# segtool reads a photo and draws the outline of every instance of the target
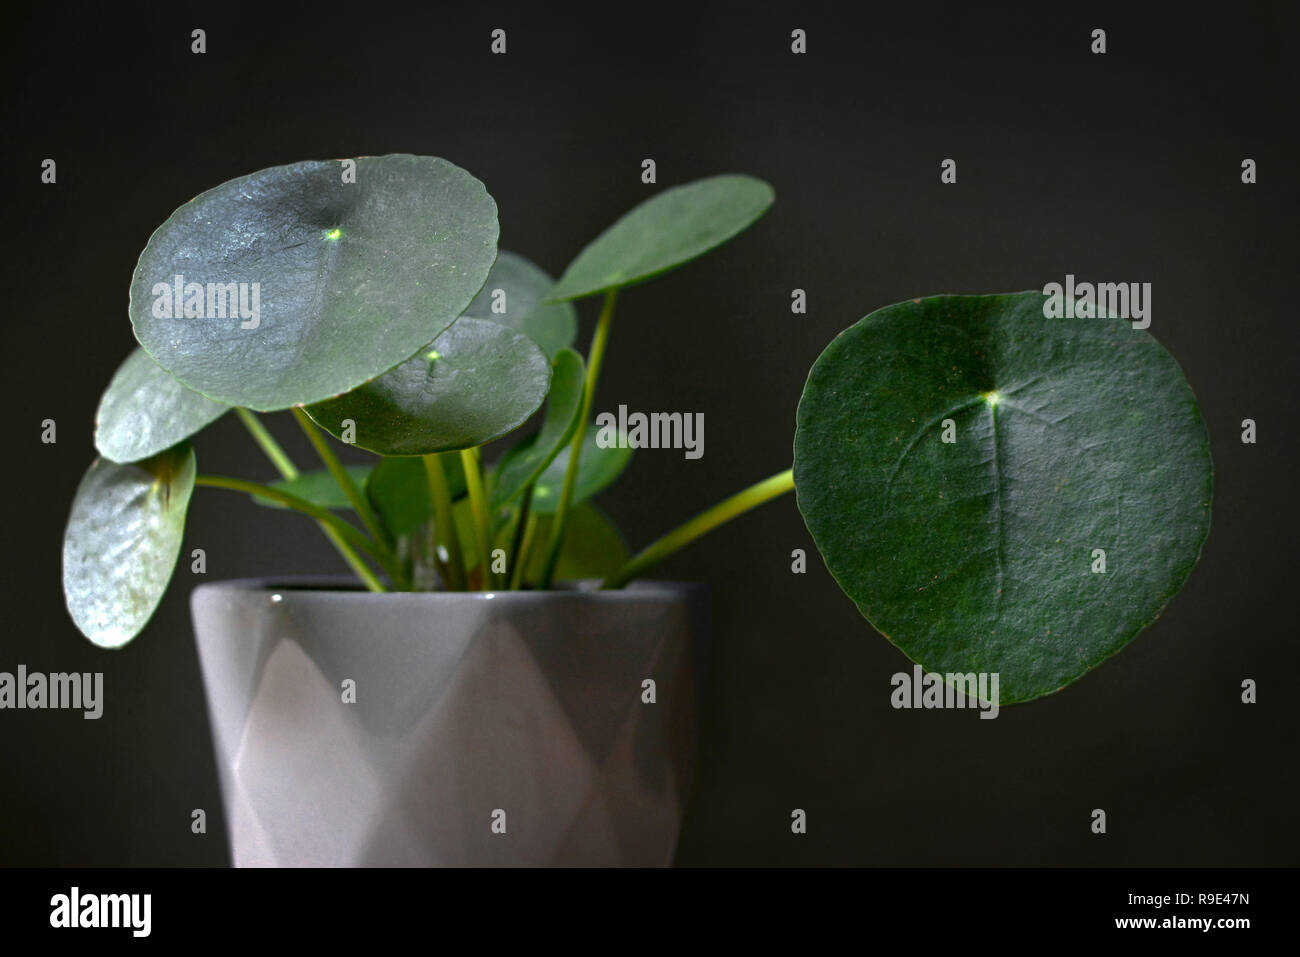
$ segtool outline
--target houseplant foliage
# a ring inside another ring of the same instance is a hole
[[[799,407],[792,468],[755,483],[630,556],[616,526],[592,501],[629,466],[631,449],[597,441],[592,406],[621,291],[680,267],[747,229],[774,201],[770,186],[749,176],[721,175],[665,190],[633,209],[581,251],[557,281],[518,254],[497,250],[497,208],[481,182],[443,159],[398,155],[355,160],[355,183],[340,176],[341,162],[309,162],[267,169],[216,187],[180,208],[148,241],[131,284],[131,318],[139,344],[109,383],[95,420],[98,457],[77,491],[64,544],[65,591],[73,619],[92,642],[117,648],[139,633],[164,592],[180,549],[185,510],[195,485],[243,493],[256,505],[293,509],[316,521],[369,591],[548,589],[560,580],[593,579],[616,589],[723,522],[791,491],[831,573],[868,620],[930,671],[999,671],[1005,701],[1028,700],[1061,688],[1135,637],[1183,585],[1208,534],[1212,485],[1208,437],[1194,397],[1174,359],[1147,333],[1118,318],[1045,319],[1042,295],[942,296],[899,303],[868,315],[835,339],[812,368]],[[237,415],[280,476],[271,483],[197,472],[190,438],[227,411]],[[256,323],[189,308],[190,291],[259,282],[263,308]],[[255,413],[287,409],[322,461],[312,472],[292,463]],[[575,350],[576,300],[600,297],[595,332],[585,356]],[[334,451],[339,439],[375,454],[370,464],[344,467]],[[170,282],[189,315],[158,315]],[[511,445],[489,465],[481,447],[504,437]],[[1109,556],[1109,572],[1096,573],[1097,549]]]
[[[1055,691],[1119,649],[1151,622],[1187,579],[1208,533],[1212,490],[1208,435],[1181,369],[1155,339],[1121,319],[1045,320],[1040,292],[995,296],[934,297],[883,308],[842,333],[814,364],[798,411],[794,470],[799,506],[830,571],[866,617],[910,656],[934,672],[1000,672],[1003,704]],[[1097,549],[1106,554],[1106,571],[1099,571]],[[945,421],[955,442],[942,442]]]

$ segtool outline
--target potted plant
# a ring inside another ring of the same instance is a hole
[[[1135,638],[1185,582],[1208,535],[1212,482],[1208,437],[1193,395],[1174,359],[1146,332],[1115,316],[1061,321],[1038,292],[915,299],[877,310],[844,330],[812,366],[799,406],[792,467],[746,488],[629,557],[617,528],[591,501],[624,471],[639,437],[597,418],[593,406],[619,292],[696,259],[758,220],[774,200],[769,186],[748,176],[721,175],[659,192],[589,243],[556,282],[524,258],[497,250],[497,207],[479,180],[443,159],[399,155],[276,166],[220,185],[178,209],[150,238],[131,281],[130,316],[138,342],[105,391],[96,419],[97,458],[77,490],[64,542],[64,589],[74,622],[97,645],[120,648],[144,627],[166,588],[180,551],[187,505],[196,486],[243,493],[259,505],[291,508],[314,520],[356,574],[356,582],[253,581],[200,585],[191,602],[236,864],[669,863],[692,771],[696,705],[708,639],[707,589],[639,579],[662,559],[726,521],[791,491],[829,571],[870,622],[932,677],[941,697],[976,675],[993,675],[992,705],[1027,701],[1063,687]],[[198,472],[189,438],[232,409],[281,476],[270,484]],[[257,415],[289,411],[322,461],[317,471],[299,471]],[[576,299],[602,298],[587,356],[574,351]],[[544,405],[538,426],[487,466],[480,449],[528,423]],[[331,444],[337,440],[375,454],[369,465],[343,466]]]

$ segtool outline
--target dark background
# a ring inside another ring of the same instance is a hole
[[[1257,865],[1297,863],[1294,575],[1296,177],[1294,20],[1281,3],[1166,19],[1116,6],[870,12],[859,6],[747,4],[590,10],[485,4],[276,8],[256,3],[172,5],[144,15],[113,5],[4,12],[5,317],[4,624],[0,626],[0,670],[105,671],[106,715],[94,723],[73,712],[0,711],[0,862],[8,864],[222,864],[229,860],[187,605],[192,576],[184,562],[150,628],[122,652],[96,650],[71,625],[60,594],[60,541],[72,493],[92,454],[92,419],[99,392],[133,343],[126,314],[128,279],[149,234],[180,203],[233,176],[289,161],[402,151],[445,156],[482,178],[502,209],[502,242],[557,275],[581,246],[653,189],[721,171],[749,172],[773,183],[778,202],[755,227],[714,254],[622,298],[597,407],[704,411],[707,455],[645,451],[603,503],[636,547],[726,494],[789,465],[795,408],[808,367],[835,333],[878,306],[923,294],[1031,289],[1065,277],[1153,282],[1154,334],[1179,360],[1202,403],[1217,466],[1214,526],[1200,566],[1160,620],[1120,655],[1061,693],[981,722],[970,712],[893,711],[888,676],[910,664],[864,622],[823,569],[790,496],[723,529],[666,565],[660,575],[713,583],[716,645],[697,796],[680,841],[681,864],[984,864]],[[211,578],[331,571],[342,567],[309,522],[200,489],[183,549],[206,548]],[[271,471],[230,416],[196,440],[205,469],[269,479]],[[311,457],[283,414],[271,424],[302,463]],[[190,809],[209,809],[209,834],[190,834]],[[508,55],[489,55],[489,31],[508,30]],[[790,314],[791,288],[809,291],[809,315]],[[808,835],[789,833],[792,807],[809,811]],[[809,31],[808,55],[788,52],[793,27]],[[1259,185],[1240,184],[1242,158],[1258,160]],[[657,160],[660,187],[639,182],[644,157]],[[958,160],[958,185],[940,185],[939,162]],[[790,574],[794,547],[809,549],[809,574]],[[1089,54],[1092,28],[1108,30],[1108,54]],[[1259,681],[1259,704],[1239,703],[1244,677]],[[57,186],[38,181],[43,158],[58,160]],[[1244,417],[1258,420],[1258,445],[1238,441]],[[1090,812],[1107,809],[1109,834],[1090,834]],[[57,445],[38,442],[43,418],[58,421]],[[192,28],[207,30],[207,55],[189,53]],[[583,350],[595,316],[583,305]]]

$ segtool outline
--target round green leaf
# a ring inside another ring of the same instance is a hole
[[[181,207],[153,234],[139,260],[132,283],[130,313],[138,341],[162,367],[190,387],[216,400],[260,410],[281,409],[337,396],[397,365],[449,326],[479,291],[495,258],[498,229],[496,205],[479,180],[444,159],[406,155],[357,158],[354,182],[344,182],[345,165],[336,161],[309,161],[267,169],[223,183]],[[180,281],[181,316],[176,316],[176,276]]]
[[[1002,703],[1028,700],[1059,689],[1122,648],[1156,618],[1195,566],[1210,525],[1212,470],[1208,435],[1192,392],[1175,360],[1150,335],[1117,318],[1046,319],[1040,292],[992,296],[943,296],[901,303],[870,314],[836,338],[813,366],[798,411],[793,471],[799,507],[831,574],[873,625],[927,671],[945,674],[998,673]]]
[[[622,534],[606,515],[591,503],[586,502],[571,509],[566,520],[565,533],[554,577],[559,581],[605,578],[621,568],[630,556]],[[533,584],[541,577],[553,526],[553,516],[549,514],[538,515],[524,579],[524,584]],[[454,514],[464,561],[471,568],[479,563],[471,508],[467,498],[455,502]],[[513,525],[506,521],[493,535],[492,547],[510,550]]]
[[[614,483],[630,463],[632,450],[626,436],[619,432],[619,444],[606,448],[600,446],[600,427],[589,423],[584,440],[571,504],[576,505],[592,497]],[[537,479],[531,506],[532,511],[542,515],[554,514],[558,506],[572,446],[566,445]]]
[[[196,476],[195,457],[187,442],[135,464],[120,464],[97,458],[83,478],[75,494],[63,545],[63,585],[68,610],[80,631],[95,644],[108,648],[122,647],[141,631],[155,610],[171,578],[181,546],[186,513]]]
[[[539,432],[510,450],[498,465],[490,497],[494,509],[508,504],[521,494],[528,485],[540,476],[576,433],[579,423],[585,383],[585,370],[582,358],[573,350],[563,349],[554,358],[551,384],[547,399],[546,418]]]
[[[482,289],[465,311],[465,316],[495,321],[525,334],[551,358],[574,341],[577,331],[577,315],[572,303],[544,303],[543,299],[554,285],[554,279],[526,258],[507,251],[501,251]]]
[[[352,508],[350,500],[328,469],[323,468],[299,474],[296,478],[271,482],[270,487],[290,494],[322,508],[341,510]],[[360,488],[365,485],[374,467],[370,465],[347,465],[344,469]],[[288,508],[283,503],[256,495],[250,495],[256,504],[277,508]]]
[[[605,578],[622,568],[629,558],[628,548],[622,534],[606,515],[591,503],[587,502],[571,510],[566,519],[564,537],[554,576],[554,581],[573,581]],[[533,583],[540,579],[546,559],[545,543],[550,539],[553,517],[541,516],[538,522],[525,576],[525,582]]]
[[[136,348],[119,367],[102,397],[96,414],[95,445],[102,457],[118,463],[130,463],[152,456],[173,446],[196,433],[229,410],[230,406],[212,400],[184,386],[159,366],[142,349]]]
[[[550,363],[534,343],[524,335],[490,321],[463,318],[416,355],[377,379],[340,397],[310,406],[305,410],[322,428],[342,438],[345,420],[355,422],[355,445],[385,455],[418,455],[469,448],[487,443],[519,427],[536,411],[546,396],[551,376]]]
[[[380,459],[365,483],[365,493],[385,527],[395,538],[408,535],[433,516],[434,508],[429,489],[426,469],[422,458],[400,456]],[[442,460],[452,500],[459,499],[466,495],[466,479],[459,456],[444,456]]]
[[[551,301],[571,300],[638,283],[682,265],[729,240],[757,220],[772,204],[775,193],[767,183],[746,175],[730,174],[711,177],[665,190],[635,207],[583,249],[548,295]]]

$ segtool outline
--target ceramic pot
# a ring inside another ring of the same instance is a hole
[[[370,594],[327,579],[277,581],[249,580],[200,585],[192,594],[191,606],[232,853],[235,866],[450,866],[665,865],[671,863],[693,774],[699,694],[709,640],[709,595],[707,587],[648,581],[606,593],[582,586],[539,592]]]

